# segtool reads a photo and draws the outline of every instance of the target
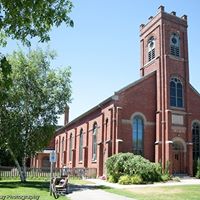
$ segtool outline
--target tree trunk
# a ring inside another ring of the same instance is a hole
[[[22,160],[22,172],[24,179],[23,183],[24,182],[26,182],[27,175],[26,172],[27,174],[26,167],[26,158],[25,156]]]
[[[26,168],[25,166],[24,168],[24,163],[23,161],[22,164],[22,168],[20,165],[14,153],[10,147],[8,147],[8,149],[11,155],[12,156],[17,168],[17,170],[18,170],[21,182],[26,182]],[[24,161],[24,159],[22,160]],[[25,165],[26,166],[26,162]]]

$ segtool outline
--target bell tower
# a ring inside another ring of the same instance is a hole
[[[141,62],[140,73],[142,77],[154,72],[156,75],[157,102],[156,119],[156,126],[155,157],[155,162],[161,162],[164,169],[167,163],[170,163],[170,171],[173,173],[186,173],[190,174],[191,169],[186,169],[186,163],[188,159],[187,155],[192,154],[188,151],[187,144],[187,140],[189,140],[189,132],[187,129],[188,117],[188,93],[189,75],[188,52],[187,27],[187,18],[186,14],[181,17],[176,16],[176,12],[167,13],[162,5],[158,9],[158,13],[153,17],[149,17],[148,24],[140,24],[140,36]],[[181,164],[179,168],[179,160]]]

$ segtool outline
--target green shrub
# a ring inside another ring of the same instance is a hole
[[[124,164],[125,169],[125,173],[132,176],[135,175],[139,175],[145,183],[146,182],[151,182],[160,181],[161,179],[161,172],[160,165],[158,164],[153,163],[146,159],[141,156],[135,155],[133,158]]]
[[[119,185],[120,184],[126,185],[131,184],[131,177],[127,175],[123,175],[125,176],[121,176],[118,181]]]
[[[168,174],[170,177],[169,169],[170,165],[170,161],[169,163],[168,159],[165,165],[165,167],[164,174]]]
[[[200,178],[200,159],[198,157],[197,163],[197,167],[196,178]]]
[[[120,154],[116,154],[108,158],[106,162],[107,175],[112,177],[114,181],[118,182],[119,178],[124,175],[128,173],[125,173],[124,163],[128,162],[127,161],[132,159],[134,155],[131,153],[118,153]]]
[[[165,182],[171,179],[169,175],[168,174],[164,174],[161,176],[161,180],[164,182]]]
[[[115,176],[109,175],[107,180],[109,181],[107,182],[116,183],[118,182],[118,179],[115,178]]]
[[[135,175],[130,177],[131,181],[131,184],[139,184],[143,183],[143,182],[142,178],[138,175]]]
[[[118,182],[119,178],[126,175],[131,176],[137,175],[140,176],[144,183],[145,182],[151,182],[160,181],[162,173],[161,166],[158,164],[153,163],[146,159],[141,156],[132,154],[133,153],[119,153],[108,158],[106,162],[107,173],[108,177],[111,176],[114,181]]]

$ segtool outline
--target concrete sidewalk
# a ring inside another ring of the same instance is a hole
[[[107,187],[108,186],[101,184],[96,184],[93,180],[93,183],[84,185],[80,185],[72,184],[69,186],[69,194],[66,196],[70,198],[70,200],[135,200],[132,198],[130,198],[115,194],[107,192],[100,188]],[[94,180],[99,180],[97,179],[91,179]],[[102,187],[97,187],[100,186]]]
[[[117,183],[110,183],[104,180],[98,179],[87,179],[90,181],[96,184],[97,185],[101,185],[113,188],[121,189],[126,188],[148,187],[152,187],[169,186],[182,185],[186,185],[199,184],[200,186],[200,179],[198,179],[191,177],[182,177],[184,178],[180,178],[180,182],[174,181],[169,181],[164,183],[162,182],[155,183],[151,184],[135,185],[121,185]]]
[[[87,189],[85,190],[72,192],[71,194],[67,195],[71,200],[135,200],[132,198],[130,198],[122,196],[107,192],[104,191],[99,189],[89,190],[91,189]]]

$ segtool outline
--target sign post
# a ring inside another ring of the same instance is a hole
[[[52,188],[51,187],[53,175],[53,165],[56,161],[57,160],[56,153],[54,150],[50,152],[49,160],[51,164],[50,167],[50,195],[52,195]]]

